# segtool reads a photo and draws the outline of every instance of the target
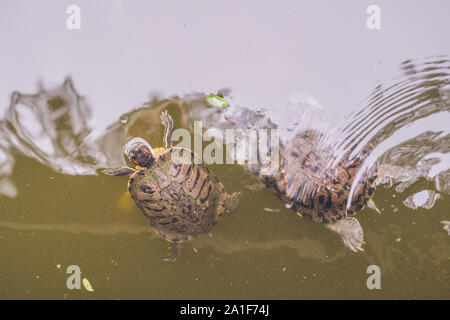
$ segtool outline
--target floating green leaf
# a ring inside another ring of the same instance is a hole
[[[94,290],[91,285],[89,281],[85,278],[82,280],[83,286],[84,284],[85,289],[91,292],[95,291]]]
[[[215,107],[219,107],[224,108],[228,106],[228,102],[223,98],[215,94],[211,94],[207,96],[206,97],[206,101],[211,105]]]

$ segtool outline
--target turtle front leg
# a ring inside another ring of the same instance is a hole
[[[135,172],[136,170],[130,167],[126,166],[122,167],[113,169],[103,170],[103,174],[104,173],[111,176],[120,176],[129,175]]]
[[[172,117],[169,115],[167,111],[165,111],[161,114],[160,118],[161,122],[165,128],[164,141],[164,146],[167,150],[168,149],[172,147],[172,143],[171,138],[173,132],[174,126]]]
[[[241,201],[242,195],[241,197],[241,192],[236,192],[232,194],[226,194],[224,202],[224,206],[227,213],[233,213],[238,207]]]
[[[169,256],[165,259],[163,260],[167,261],[174,262],[179,256],[181,252],[181,246],[179,242],[174,242],[170,245]]]
[[[338,233],[341,237],[345,245],[350,249],[355,252],[358,250],[363,251],[362,244],[364,244],[363,237],[363,231],[361,226],[357,219],[353,217],[348,217],[331,224],[326,224],[325,226],[330,229]]]

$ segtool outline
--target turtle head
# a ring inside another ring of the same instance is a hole
[[[147,168],[151,166],[155,160],[155,154],[152,148],[148,142],[143,139],[139,138],[134,138],[127,143],[124,148],[124,153],[132,163],[141,167],[147,167]]]

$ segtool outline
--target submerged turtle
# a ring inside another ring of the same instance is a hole
[[[312,130],[295,135],[288,145],[280,148],[280,154],[279,163],[271,175],[261,175],[262,168],[258,168],[256,173],[267,187],[276,193],[284,200],[290,204],[292,209],[300,216],[311,219],[316,222],[322,223],[328,228],[338,233],[347,247],[354,251],[363,250],[363,230],[357,219],[352,216],[365,207],[368,206],[378,211],[372,199],[374,193],[377,174],[377,166],[375,165],[364,171],[360,179],[356,180],[357,175],[362,166],[365,157],[371,149],[370,144],[365,148],[360,156],[351,161],[347,160],[349,154],[344,155],[336,164],[330,165],[337,157],[331,149],[321,149],[316,147],[320,134]],[[356,182],[353,191],[351,195],[352,186]],[[347,203],[351,196],[351,203]]]
[[[365,207],[369,206],[379,212],[372,199],[379,176],[389,176],[384,168],[380,168],[375,164],[367,169],[363,168],[364,161],[373,147],[369,143],[354,159],[350,159],[351,150],[340,157],[331,144],[327,144],[327,134],[313,129],[305,129],[296,131],[288,140],[280,141],[279,156],[274,164],[271,159],[264,164],[247,164],[246,167],[260,179],[267,187],[273,191],[293,209],[298,215],[323,224],[340,235],[345,245],[353,251],[362,250],[363,238],[363,230],[357,219],[352,216]],[[235,127],[240,128],[279,128],[265,115],[243,107],[230,114],[225,115],[225,119]],[[268,142],[267,149],[267,155],[272,153],[271,146]],[[391,168],[398,171],[402,168]]]
[[[240,199],[240,192],[230,195],[226,193],[223,185],[209,168],[201,162],[191,150],[172,146],[171,138],[173,130],[173,120],[167,112],[162,112],[161,121],[165,128],[164,141],[165,150],[157,157],[149,143],[138,137],[128,142],[124,149],[125,155],[137,166],[136,170],[128,166],[104,171],[108,175],[116,176],[131,175],[128,185],[129,193],[136,204],[150,221],[150,225],[158,235],[173,243],[171,254],[167,260],[175,260],[179,254],[180,243],[208,232],[219,220],[225,211],[230,213],[236,209]]]

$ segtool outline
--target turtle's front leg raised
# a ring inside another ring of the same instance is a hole
[[[167,149],[172,148],[172,143],[171,138],[173,131],[174,126],[172,117],[169,115],[167,111],[165,111],[161,114],[160,118],[161,122],[165,128],[164,139],[164,147]]]
[[[345,245],[350,249],[355,252],[358,250],[364,251],[361,244],[364,244],[363,237],[363,231],[361,226],[357,219],[353,217],[348,217],[331,224],[326,224],[325,226],[330,229],[338,233],[341,237]]]

